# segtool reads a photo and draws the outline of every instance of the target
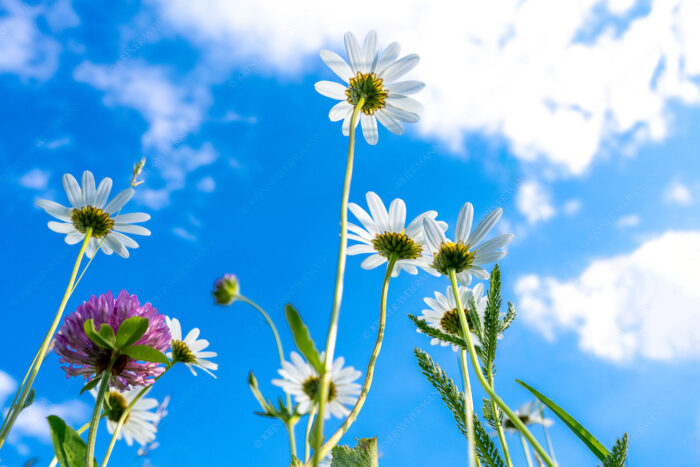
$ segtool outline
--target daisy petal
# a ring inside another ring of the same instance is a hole
[[[373,145],[377,144],[378,140],[378,134],[377,123],[376,118],[372,115],[367,115],[363,113],[361,116],[361,121],[363,134],[365,139],[368,144]]]
[[[332,107],[329,113],[329,119],[334,122],[341,120],[348,116],[353,110],[353,106],[349,102],[345,101],[340,101]]]
[[[423,82],[412,80],[407,81],[395,82],[388,85],[386,87],[390,94],[397,94],[408,95],[416,93],[422,90],[426,86]]]
[[[376,62],[377,58],[377,35],[376,31],[372,30],[367,34],[363,47],[363,72],[370,72],[373,68]]]
[[[378,228],[379,232],[385,232],[389,230],[389,220],[388,213],[380,197],[375,193],[370,191],[366,195],[367,204],[371,215]]]
[[[480,254],[482,255],[475,255],[472,265],[478,266],[495,262],[501,259],[506,255],[506,251],[491,251]]]
[[[362,54],[360,50],[359,44],[356,39],[354,35],[350,32],[346,32],[344,39],[346,51],[348,58],[349,63],[352,70],[354,74],[363,71],[362,64]]]
[[[389,95],[386,99],[387,106],[398,109],[408,112],[418,114],[422,114],[424,109],[422,104],[416,100],[412,98],[403,95],[397,94]]]
[[[364,260],[361,264],[361,268],[368,270],[373,269],[385,263],[387,260],[386,258],[378,254],[373,254]]]
[[[131,188],[127,188],[118,194],[105,206],[104,210],[109,214],[113,214],[119,210],[134,196],[135,190]]]
[[[60,220],[67,222],[71,222],[71,215],[73,210],[72,208],[68,208],[58,203],[48,200],[42,199],[38,199],[35,204],[42,209],[47,213],[52,216]]]
[[[398,199],[393,200],[390,206],[389,211],[389,228],[394,232],[402,232],[404,229],[406,214],[406,207],[405,203],[402,199],[396,198]]]
[[[473,218],[473,208],[472,204],[467,202],[463,206],[459,214],[456,227],[455,240],[456,241],[466,242],[468,236],[471,229]]]
[[[502,214],[502,208],[496,208],[483,219],[469,236],[467,243],[472,246],[474,246],[478,243],[484,238],[497,222],[500,218]]]
[[[129,213],[127,214],[121,214],[113,217],[114,223],[135,223],[144,222],[150,220],[151,216],[146,213]]]
[[[323,80],[325,81],[319,81],[314,84],[314,89],[320,94],[333,99],[345,101],[346,97],[345,93],[346,89],[343,85],[336,82]]]
[[[377,61],[376,65],[372,71],[379,75],[384,71],[387,66],[388,66],[396,60],[400,52],[400,46],[398,42],[394,42],[388,45]]]
[[[349,131],[352,118],[352,112],[348,113],[343,122],[342,128],[342,132],[344,136],[349,136]],[[359,124],[360,120],[361,119],[357,118],[355,124],[355,128]]]
[[[404,129],[402,124],[396,119],[388,114],[384,109],[381,109],[374,114],[377,120],[393,134],[400,135],[404,133]]]
[[[503,247],[509,243],[514,238],[513,234],[504,234],[493,238],[479,245],[474,251],[475,255],[477,255],[482,252],[497,250]]]
[[[102,180],[98,186],[95,196],[94,206],[101,209],[103,208],[106,202],[112,187],[112,180],[107,177]]]
[[[420,120],[420,116],[417,114],[399,109],[387,103],[387,107],[383,110],[395,119],[410,123],[415,123]]]
[[[78,208],[82,207],[82,194],[78,183],[74,177],[70,174],[63,174],[63,183],[64,189],[71,204],[74,208]]]
[[[420,59],[418,55],[414,54],[411,54],[406,56],[386,67],[379,75],[385,82],[390,83],[394,81],[410,71],[419,63]]]
[[[435,220],[429,217],[425,217],[423,221],[424,230],[427,242],[432,252],[438,251],[442,243],[446,241],[446,238],[443,232],[437,224]]]
[[[147,229],[141,226],[129,224],[117,224],[115,223],[112,230],[121,232],[134,234],[139,235],[150,236],[151,232]]]
[[[95,204],[95,197],[96,193],[94,176],[89,170],[83,171],[81,187],[82,185],[82,202],[84,206],[92,205],[93,207]]]
[[[49,229],[55,232],[60,233],[66,234],[76,230],[74,225],[71,223],[62,223],[53,221],[49,221],[47,225],[48,225]]]
[[[334,52],[327,50],[321,50],[320,55],[321,58],[328,67],[340,78],[346,82],[354,75],[350,67],[344,59]]]

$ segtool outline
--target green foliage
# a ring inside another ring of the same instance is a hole
[[[367,438],[357,439],[357,443],[355,449],[348,446],[335,446],[332,450],[332,460],[331,467],[378,467],[377,437]]]
[[[515,318],[516,317],[516,313],[514,305],[510,302],[508,302],[508,309],[505,316],[501,319],[501,328],[500,333],[503,333],[507,329],[508,329],[510,325]]]
[[[36,395],[34,388],[31,388],[26,398],[21,410],[23,410],[32,405],[35,399],[35,393]]]
[[[626,432],[622,438],[618,439],[612,449],[610,453],[603,461],[603,467],[624,467],[626,462],[628,446],[628,436]]]
[[[81,394],[86,391],[88,391],[96,387],[99,382],[102,376],[98,375],[93,378],[93,379],[83,386],[84,387],[80,390],[80,394]]]
[[[55,455],[61,467],[84,467],[87,448],[86,444],[74,429],[70,427],[60,418],[52,414],[48,419]],[[97,466],[97,462],[93,459],[94,465]]]
[[[307,327],[303,322],[300,315],[297,311],[290,303],[285,306],[285,313],[289,327],[292,333],[296,345],[299,350],[305,357],[310,364],[322,375],[324,370],[319,354],[311,337]]]
[[[471,331],[477,336],[480,341],[483,339],[484,334],[484,329],[483,324],[479,315],[474,297],[472,297],[469,302],[470,303],[464,304],[468,307],[464,310],[467,314],[472,328]]]
[[[302,462],[295,456],[293,456],[291,460],[290,467],[303,467],[303,462]]]
[[[493,415],[493,409],[491,400],[485,397],[482,401],[482,413],[484,418],[493,430],[497,430],[499,426],[502,426],[503,422],[503,413],[499,411],[498,414],[498,419],[497,421]]]
[[[285,423],[294,423],[298,420],[299,416],[296,412],[295,408],[292,408],[290,413],[290,411],[280,397],[278,401],[278,408],[270,401],[264,397],[259,388],[257,380],[252,371],[250,371],[248,379],[248,383],[252,393],[262,408],[262,412],[255,412],[257,415],[274,418],[278,418]]]
[[[127,319],[122,322],[116,334],[116,345],[117,349],[128,347],[138,341],[146,332],[149,324],[148,319],[141,317],[135,316]]]
[[[453,414],[454,418],[461,433],[466,436],[465,417],[464,394],[459,390],[454,382],[432,359],[427,353],[417,347],[414,351],[422,372],[439,393],[442,399]],[[476,414],[474,420],[474,431],[477,453],[484,466],[495,467],[505,466],[497,448],[481,424]]]
[[[134,345],[121,349],[121,352],[134,359],[150,362],[169,364],[170,362],[168,358],[163,353],[156,349],[145,345]]]
[[[432,327],[422,319],[410,314],[408,316],[413,322],[419,330],[430,337],[440,339],[440,340],[454,344],[466,350],[467,346],[466,341],[462,338],[455,335],[445,333],[438,329]]]
[[[501,277],[499,265],[495,265],[491,272],[490,281],[490,285],[488,293],[488,303],[484,312],[483,335],[481,339],[481,344],[482,350],[481,354],[482,366],[482,371],[487,379],[495,373],[495,362],[498,339],[501,333],[502,323],[500,319],[501,299]]]
[[[589,449],[599,460],[604,461],[610,454],[604,446],[589,432],[575,419],[555,403],[535,389],[520,380],[515,380],[529,391],[558,416],[564,423]]]
[[[112,350],[116,348],[116,337],[114,331],[111,326],[105,323],[101,325],[99,330],[95,329],[93,319],[89,319],[84,322],[84,331],[87,336],[92,342],[101,347]]]

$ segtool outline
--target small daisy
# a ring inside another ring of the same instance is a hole
[[[355,36],[350,32],[345,33],[345,45],[348,62],[332,51],[324,50],[320,52],[321,58],[331,70],[343,80],[345,84],[329,81],[320,81],[315,84],[315,88],[320,94],[341,101],[330,109],[329,117],[331,121],[343,120],[342,130],[344,135],[348,136],[354,106],[358,103],[361,98],[365,99],[359,119],[366,141],[370,144],[376,144],[378,140],[377,120],[394,134],[402,134],[404,130],[401,121],[412,123],[418,122],[424,107],[417,101],[407,96],[418,92],[423,89],[424,83],[417,81],[396,81],[416,66],[419,61],[418,55],[412,54],[397,60],[400,52],[400,45],[394,41],[379,56],[377,45],[377,33],[371,30],[366,36],[362,51]]]
[[[522,405],[516,410],[514,412],[517,417],[527,426],[538,424],[546,427],[550,426],[554,423],[553,420],[542,417],[540,410],[540,401],[532,401]],[[508,432],[514,433],[518,431],[516,427],[508,417],[504,415],[503,426]]]
[[[387,262],[392,255],[396,256],[397,260],[391,275],[395,278],[403,268],[410,274],[416,274],[419,267],[434,275],[439,275],[430,265],[432,257],[427,255],[423,225],[423,219],[429,218],[434,220],[437,215],[437,211],[427,211],[416,218],[405,228],[406,208],[404,201],[400,199],[393,200],[388,211],[379,196],[373,192],[368,192],[366,196],[369,214],[365,210],[355,203],[349,203],[348,207],[362,225],[362,227],[348,222],[349,239],[356,240],[362,243],[350,246],[347,251],[348,255],[372,254],[360,264],[363,269],[373,269]],[[447,229],[447,224],[443,222],[438,222],[438,228]]]
[[[296,352],[290,352],[291,363],[286,361],[282,363],[282,368],[277,372],[284,378],[272,380],[272,383],[280,387],[287,393],[293,395],[298,404],[297,411],[301,414],[308,413],[315,403],[321,380],[315,369],[309,364]],[[334,361],[331,371],[331,380],[328,397],[328,410],[324,416],[329,419],[331,415],[340,418],[347,416],[350,412],[346,406],[354,404],[360,392],[360,385],[353,382],[361,376],[361,372],[351,367],[343,367],[345,358],[339,357]]]
[[[422,319],[432,327],[445,333],[459,337],[462,337],[462,328],[452,287],[448,286],[444,295],[439,292],[435,292],[435,298],[429,297],[424,298],[425,302],[431,309],[422,310]],[[459,292],[462,305],[465,309],[465,313],[470,330],[473,331],[473,326],[468,311],[472,298],[475,302],[477,312],[482,323],[486,307],[488,303],[488,298],[483,296],[484,286],[480,283],[472,289],[462,286],[459,287]],[[433,337],[430,344],[443,346],[452,345],[453,351],[459,351],[460,347],[454,344],[449,343]],[[475,340],[475,344],[479,345],[479,338],[472,332],[471,337]],[[418,333],[422,333],[421,329],[417,329]]]
[[[199,368],[216,378],[212,371],[218,370],[218,364],[212,362],[208,359],[218,356],[216,352],[208,351],[202,351],[209,346],[209,342],[204,339],[197,339],[201,330],[197,328],[192,329],[183,340],[182,337],[182,332],[180,323],[178,319],[166,317],[166,322],[170,330],[171,336],[171,350],[165,355],[175,363],[181,362],[186,364],[194,375],[196,375],[195,367]]]
[[[509,233],[497,236],[477,246],[495,225],[502,215],[502,209],[498,208],[489,213],[470,234],[473,218],[473,207],[471,203],[465,203],[461,210],[458,217],[454,242],[447,239],[441,226],[432,218],[424,218],[423,221],[427,245],[433,256],[432,267],[442,274],[448,275],[450,269],[455,269],[459,283],[469,285],[471,281],[472,275],[480,279],[489,279],[489,272],[481,266],[501,260],[507,252],[499,250],[512,240],[513,235]]]
[[[129,255],[127,248],[138,248],[138,243],[124,233],[150,236],[150,231],[143,227],[133,224],[150,220],[150,215],[142,213],[117,214],[135,193],[134,188],[128,188],[119,193],[108,203],[106,203],[112,187],[112,179],[104,178],[96,188],[93,174],[89,171],[85,171],[82,176],[82,188],[71,174],[63,174],[63,185],[70,203],[72,207],[66,207],[53,201],[41,199],[35,203],[50,215],[64,222],[49,221],[47,226],[55,232],[66,234],[65,241],[70,245],[78,243],[83,239],[88,228],[92,228],[92,235],[85,252],[91,259],[99,247],[106,255],[115,252],[126,259]]]
[[[130,411],[117,437],[120,441],[123,437],[128,445],[132,447],[134,439],[141,446],[147,445],[156,439],[157,425],[162,415],[153,409],[159,406],[157,399],[141,397],[134,405]],[[125,391],[111,390],[105,399],[103,411],[109,433],[113,434],[120,419],[127,407],[140,392],[140,387]],[[95,398],[98,392],[93,389],[91,393]]]

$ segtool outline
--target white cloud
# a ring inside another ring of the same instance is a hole
[[[406,53],[418,52],[423,60],[414,75],[428,84],[419,98],[427,105],[419,131],[460,150],[466,133],[480,132],[508,139],[517,157],[530,161],[541,158],[573,174],[583,173],[601,149],[621,135],[630,135],[633,143],[663,139],[669,131],[671,99],[695,106],[700,105],[700,90],[695,80],[700,74],[700,3],[694,0],[653,0],[649,11],[624,19],[637,2],[629,0],[585,0],[573,3],[554,0],[431,3],[424,0],[384,1],[358,0],[351,5],[315,0],[297,2],[241,0],[172,1],[158,0],[162,14],[170,18],[167,24],[209,53],[219,67],[225,59],[243,66],[244,75],[272,68],[281,73],[316,73],[319,48],[328,47],[341,51],[343,32],[350,29],[361,35],[371,26],[379,31],[381,45],[397,39]],[[610,15],[618,15],[614,22],[624,25],[620,32],[611,26]],[[319,79],[332,77],[328,70]]]
[[[208,193],[213,192],[216,187],[216,182],[212,177],[208,176],[201,179],[197,184],[197,189],[203,192]]]
[[[640,216],[634,214],[621,217],[616,221],[616,225],[618,228],[622,228],[635,227],[639,225],[641,221]]]
[[[667,187],[664,194],[665,200],[670,203],[686,206],[693,204],[693,197],[689,188],[684,184],[677,180],[673,180]]]
[[[580,210],[582,206],[582,203],[580,199],[571,199],[566,202],[563,206],[563,212],[567,215],[571,216],[577,214]]]
[[[173,234],[185,240],[193,242],[197,240],[197,239],[196,235],[195,235],[184,228],[182,227],[174,227],[172,230]]]
[[[72,141],[70,137],[62,137],[50,141],[46,144],[46,148],[51,150],[60,148],[69,145]]]
[[[603,358],[620,362],[638,357],[656,360],[670,360],[678,358],[700,359],[700,290],[697,286],[697,266],[700,262],[700,231],[669,231],[644,243],[631,253],[593,261],[578,277],[568,280],[532,275],[520,276],[515,287],[519,300],[519,312],[526,322],[550,339],[567,332],[578,334],[580,349]]]
[[[69,424],[76,425],[84,422],[89,417],[90,411],[88,405],[81,401],[74,400],[56,404],[43,400],[37,400],[30,406],[21,412],[11,433],[11,437],[15,440],[25,437],[32,437],[44,442],[50,442],[50,432],[46,418],[50,415],[56,415],[60,417]]]
[[[170,71],[164,67],[148,64],[142,61],[133,60],[121,62],[113,66],[96,64],[86,61],[79,65],[74,72],[74,79],[88,84],[105,92],[104,103],[108,106],[122,106],[134,109],[139,112],[148,123],[149,127],[142,138],[142,142],[147,149],[166,152],[178,145],[192,132],[198,129],[202,120],[204,108],[209,105],[210,99],[208,92],[195,83],[182,83],[176,84],[172,81]]]
[[[186,185],[187,176],[198,169],[211,164],[217,159],[218,155],[211,144],[205,143],[198,150],[187,146],[176,147],[172,152],[151,159],[152,164],[157,170],[164,183],[162,188],[150,188],[150,182],[137,191],[137,195],[142,202],[153,209],[160,209],[170,204],[170,194],[174,191],[183,189]]]
[[[0,9],[5,11],[4,16],[0,17],[0,73],[12,73],[24,78],[43,80],[51,78],[58,66],[58,59],[61,49],[60,45],[52,38],[42,33],[37,26],[37,19],[42,13],[42,6],[29,6],[27,3],[15,0],[1,0]]]
[[[556,210],[552,204],[549,192],[539,183],[533,180],[521,182],[516,194],[516,206],[518,210],[527,220],[531,225],[539,222],[548,220],[556,214]]]
[[[0,406],[2,406],[9,396],[13,394],[17,388],[17,384],[15,380],[7,373],[1,370],[0,371]]]
[[[35,168],[23,175],[19,180],[20,185],[24,187],[36,190],[43,190],[47,188],[48,182],[50,176],[50,172]]]

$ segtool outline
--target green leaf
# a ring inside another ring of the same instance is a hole
[[[97,345],[104,348],[112,350],[116,349],[116,338],[113,329],[108,324],[104,323],[101,325],[99,330],[95,330],[93,319],[87,319],[84,324],[84,331],[89,339]]]
[[[81,388],[79,395],[86,391],[88,391],[96,387],[99,382],[101,378],[101,376],[95,376],[93,379],[83,386],[82,390]]]
[[[61,467],[84,467],[87,448],[86,444],[74,429],[69,426],[59,417],[52,415],[47,417],[49,424],[55,455]],[[97,462],[93,458],[93,465],[98,466]]]
[[[367,438],[357,439],[357,443],[355,449],[348,446],[335,446],[332,450],[332,460],[331,467],[378,467],[377,437]]]
[[[130,346],[139,340],[146,332],[149,324],[148,319],[142,317],[134,316],[123,321],[119,327],[116,336],[116,345],[117,349],[121,349]]]
[[[627,458],[628,440],[628,436],[626,432],[622,438],[617,440],[610,453],[603,461],[603,467],[624,467]]]
[[[604,446],[587,430],[575,419],[555,403],[535,389],[520,380],[515,380],[521,385],[529,391],[561,419],[564,423],[589,449],[599,460],[604,461],[610,454]]]
[[[22,407],[22,411],[23,410],[32,405],[35,399],[35,390],[33,387],[29,392]]]
[[[310,364],[321,374],[325,371],[318,352],[307,328],[296,309],[290,303],[285,306],[285,314],[296,345],[299,350],[305,357]]]
[[[484,314],[484,324],[483,337],[481,342],[482,350],[482,371],[487,379],[495,373],[495,362],[498,340],[501,330],[500,312],[502,300],[500,291],[501,287],[501,276],[499,267],[496,264],[491,271],[487,305]]]
[[[291,460],[290,467],[303,467],[303,463],[295,456],[293,456]]]
[[[508,302],[508,307],[506,315],[502,319],[501,324],[501,328],[500,333],[502,333],[507,329],[508,329],[512,322],[516,316],[516,312],[513,303]]]
[[[445,403],[452,413],[458,428],[463,435],[467,435],[465,423],[464,393],[459,390],[453,380],[432,359],[428,354],[417,347],[414,352],[423,373],[438,392]],[[479,458],[484,466],[493,467],[504,467],[505,465],[492,439],[484,429],[475,413],[474,418],[474,426],[475,442]]]
[[[125,354],[134,359],[150,362],[169,364],[170,362],[168,358],[161,352],[149,346],[143,345],[132,345],[120,350],[121,353]]]

